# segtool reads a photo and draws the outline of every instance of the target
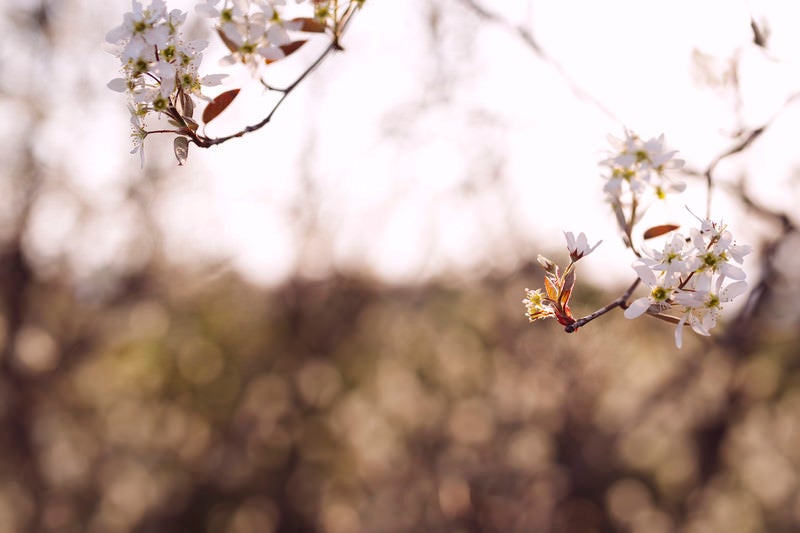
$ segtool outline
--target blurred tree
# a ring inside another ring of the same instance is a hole
[[[521,289],[542,277],[541,269],[529,259],[514,213],[507,214],[510,236],[520,250],[513,267],[470,278],[390,286],[368,276],[315,270],[316,280],[296,274],[276,288],[264,289],[218,267],[192,269],[169,260],[153,204],[168,178],[156,161],[142,176],[106,176],[103,156],[81,143],[83,127],[74,115],[102,116],[103,105],[73,66],[90,45],[74,38],[75,22],[87,14],[81,1],[29,1],[3,7],[0,96],[3,113],[0,178],[0,314],[0,532],[238,532],[303,531],[340,532],[473,531],[792,532],[800,528],[800,396],[797,225],[791,213],[775,209],[749,194],[750,175],[726,189],[769,229],[758,253],[762,266],[750,300],[722,334],[710,339],[692,337],[682,352],[673,350],[670,331],[654,321],[629,322],[616,313],[570,336],[549,324],[528,325],[523,314]],[[484,189],[509,204],[503,153],[485,148],[484,168],[453,187],[464,198]],[[304,209],[320,199],[313,166],[304,167],[302,189],[313,193],[312,203],[295,205],[298,241],[319,237],[321,220]],[[721,161],[749,150],[770,131],[769,124],[741,131],[728,150],[695,174],[707,180]],[[573,303],[576,313],[591,311],[611,299],[606,288],[585,287]],[[444,31],[446,13],[433,1],[424,15],[432,32]],[[501,132],[490,114],[475,113],[479,127]],[[769,32],[757,25],[756,46],[769,49]],[[97,158],[99,170],[74,166],[75,158]],[[298,269],[326,244],[305,247]],[[447,102],[445,82],[426,110]],[[43,81],[57,73],[64,86],[58,91]],[[452,50],[435,53],[443,66]]]

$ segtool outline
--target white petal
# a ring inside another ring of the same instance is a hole
[[[257,49],[257,53],[266,59],[273,61],[281,59],[285,57],[285,53],[281,49],[277,47],[267,46],[262,46]]]
[[[220,13],[217,9],[212,6],[208,4],[199,4],[195,6],[195,12],[200,15],[213,18],[219,17]]]
[[[209,41],[205,40],[192,40],[185,45],[185,49],[194,54],[198,53],[205,49],[209,45]]]
[[[703,320],[693,315],[690,320],[690,324],[692,328],[695,332],[704,336],[710,336],[710,333],[703,323]]]
[[[127,89],[127,81],[122,78],[116,78],[107,83],[107,87],[112,90],[118,92],[125,92]]]
[[[131,37],[131,29],[123,25],[114,28],[108,32],[105,37],[106,42],[113,44],[118,44]]]
[[[223,66],[228,66],[233,65],[237,63],[237,58],[232,54],[230,54],[225,56],[220,59],[219,64]]]
[[[638,299],[631,303],[629,307],[625,310],[624,315],[626,318],[631,319],[636,318],[644,314],[649,307],[650,303],[647,297],[643,297]]]
[[[686,189],[687,185],[685,182],[674,182],[669,185],[668,189],[672,192],[678,192],[678,193],[682,192]]]
[[[649,286],[653,287],[657,285],[657,281],[656,276],[650,268],[643,264],[637,264],[632,266],[639,276],[641,280]]]
[[[201,84],[205,86],[216,86],[221,84],[224,79],[229,76],[226,74],[212,74],[204,76],[200,80]]]
[[[237,25],[232,22],[226,22],[222,27],[222,31],[227,38],[238,47],[240,47],[244,43],[244,39]]]
[[[729,285],[724,289],[722,290],[720,295],[723,301],[730,301],[747,291],[747,281],[739,281]]]
[[[282,45],[287,44],[292,40],[284,28],[277,24],[273,24],[268,28],[266,33],[267,37],[271,44],[278,46]]]
[[[729,263],[725,263],[720,266],[720,272],[726,277],[736,280],[744,280],[746,277],[746,273],[740,268],[736,266]]]
[[[749,245],[741,245],[733,244],[728,251],[735,261],[741,264],[745,256],[752,252],[752,247]]]
[[[571,232],[566,232],[565,230],[564,234],[567,241],[567,248],[570,252],[574,250],[575,250],[575,238],[573,233]]]

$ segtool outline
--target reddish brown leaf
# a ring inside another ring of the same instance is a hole
[[[287,44],[279,47],[284,53],[287,56],[293,53],[297,50],[307,42],[307,40],[297,40],[299,41],[294,41]]]
[[[568,326],[576,322],[569,308],[567,306],[563,312],[555,310],[555,317],[560,324],[564,326]]]
[[[227,108],[238,94],[241,89],[233,89],[222,93],[216,97],[208,104],[204,110],[202,118],[206,124],[215,118],[223,111]]]
[[[217,29],[217,32],[220,38],[232,54],[233,53],[237,52],[239,48],[236,44],[227,37],[221,29]]]
[[[679,228],[680,226],[672,224],[665,224],[663,225],[658,225],[650,228],[645,231],[643,237],[645,240],[661,236],[674,230]]]
[[[302,17],[300,18],[295,18],[289,21],[295,23],[301,23],[299,31],[317,33],[324,33],[327,28],[325,24],[313,18]]]
[[[283,57],[286,57],[293,53],[297,50],[308,41],[306,40],[300,40],[291,42],[285,45],[279,46],[279,48],[283,51],[284,55]],[[268,65],[277,61],[284,58],[280,58],[276,59],[265,59],[265,63]]]
[[[294,41],[289,43],[285,45],[280,46],[281,50],[288,56],[297,50],[307,42],[307,40],[300,40]]]

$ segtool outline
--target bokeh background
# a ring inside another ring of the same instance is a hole
[[[168,137],[149,137],[144,169],[130,150],[126,102],[104,84],[117,75],[116,59],[102,50],[104,35],[130,7],[127,1],[19,0],[0,8],[0,532],[594,532],[792,532],[800,530],[800,278],[798,222],[798,15],[789,2],[646,2],[369,0],[344,38],[345,52],[331,57],[288,99],[265,130],[208,150],[191,150],[187,166],[177,167]],[[671,325],[642,319],[630,323],[616,311],[568,336],[553,322],[527,323],[521,303],[524,288],[541,285],[537,253],[565,261],[561,230],[582,231],[604,244],[580,264],[575,313],[586,314],[615,298],[634,277],[602,195],[597,161],[603,158],[608,133],[620,136],[625,126],[648,138],[662,133],[687,162],[688,193],[681,202],[651,209],[652,221],[689,223],[706,208],[706,171],[713,177],[712,212],[756,250],[745,262],[752,290],[707,339],[692,334],[681,351],[673,346]],[[215,135],[259,120],[271,97],[245,86],[239,100],[215,122]],[[270,69],[277,86],[297,75],[322,41]],[[208,73],[224,52],[216,42],[207,53]],[[198,37],[209,32],[191,13],[187,27]]]

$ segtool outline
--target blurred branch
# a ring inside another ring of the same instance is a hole
[[[703,173],[706,181],[707,192],[706,209],[706,219],[710,218],[711,214],[711,202],[713,186],[713,182],[712,173],[723,159],[744,151],[748,147],[758,138],[763,134],[769,124],[767,124],[753,130],[737,144],[725,152],[717,156],[707,167]]]
[[[777,234],[764,243],[761,258],[760,275],[758,280],[750,291],[747,301],[737,316],[730,325],[723,340],[729,345],[743,347],[742,340],[746,338],[750,330],[753,317],[758,316],[775,289],[777,280],[782,277],[776,265],[776,258],[781,247],[787,241],[787,237],[791,234],[800,234],[800,228],[787,213],[768,208],[755,200],[746,189],[744,179],[740,179],[738,183],[730,188],[740,202],[750,211],[767,220],[777,223],[780,229]]]
[[[753,36],[752,42],[756,45],[763,48],[767,48],[767,44],[768,34],[760,28],[751,16],[750,25]]]
[[[550,61],[529,30],[521,26],[515,26],[502,18],[498,15],[487,10],[481,6],[474,0],[461,0],[463,4],[483,19],[503,26],[507,29],[513,30],[534,52],[540,55],[544,59],[549,62]]]
[[[800,93],[795,93],[787,98],[777,113],[762,125],[747,132],[740,133],[740,140],[730,148],[715,157],[707,166],[703,171],[684,167],[683,171],[686,175],[702,177],[706,180],[707,193],[706,218],[710,218],[711,206],[711,200],[714,183],[713,174],[717,167],[724,159],[742,152],[748,148],[770,128],[783,110],[794,101],[800,97]],[[745,198],[741,198],[746,206],[747,202]]]
[[[740,179],[736,184],[729,188],[743,204],[748,209],[766,219],[770,219],[778,223],[781,227],[784,235],[791,232],[800,232],[800,228],[792,220],[787,213],[768,208],[754,200],[745,187],[744,179]]]
[[[460,0],[463,5],[483,20],[496,24],[508,31],[517,35],[523,42],[530,49],[557,72],[568,85],[571,91],[580,99],[589,102],[614,122],[621,123],[620,119],[607,107],[579,84],[566,70],[563,66],[547,54],[538,42],[530,30],[521,25],[514,24],[495,13],[488,10],[482,6],[475,0]]]

